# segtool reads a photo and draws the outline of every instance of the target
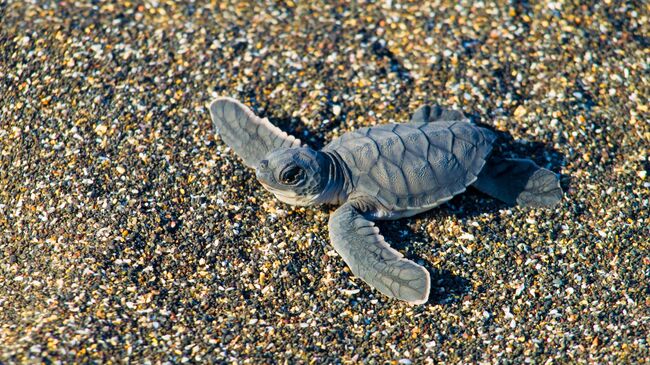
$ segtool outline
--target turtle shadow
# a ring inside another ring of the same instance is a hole
[[[461,296],[470,291],[471,283],[468,279],[455,274],[448,270],[434,267],[428,262],[420,258],[412,252],[412,248],[419,246],[431,247],[435,251],[438,246],[432,245],[432,240],[426,233],[421,230],[412,230],[404,220],[396,220],[394,221],[377,221],[376,223],[381,233],[385,238],[390,246],[403,253],[405,257],[425,267],[430,274],[431,283],[429,299],[426,304],[441,305],[452,303],[460,299]]]
[[[471,116],[473,123],[481,127],[492,131],[497,135],[497,139],[494,144],[492,155],[504,158],[525,158],[533,160],[536,164],[553,172],[559,175],[560,179],[560,186],[565,194],[570,190],[572,181],[571,176],[562,173],[563,168],[567,165],[566,157],[549,143],[535,141],[521,140],[516,140],[510,133],[497,130],[492,126],[475,121],[473,116]]]
[[[462,296],[470,291],[471,287],[471,282],[466,278],[453,274],[450,270],[432,268],[427,265],[424,265],[431,275],[431,291],[427,304],[448,304],[459,300]]]
[[[416,218],[438,219],[442,216],[452,215],[460,220],[470,220],[486,213],[497,213],[501,210],[512,208],[516,206],[502,202],[483,193],[470,186],[465,192],[456,196],[442,206],[422,213],[410,218],[392,221],[376,221],[381,233],[391,246],[403,253],[408,258],[425,267],[431,275],[431,289],[428,304],[446,304],[456,301],[463,295],[471,291],[471,282],[466,278],[454,274],[448,270],[434,267],[429,263],[412,253],[414,247],[421,246],[421,241],[426,245],[431,244],[432,240],[426,232],[420,229],[416,230],[409,228]],[[478,124],[495,132],[498,136],[493,153],[497,156],[507,158],[529,158],[539,165],[552,171],[560,176],[560,185],[566,195],[571,185],[571,177],[560,173],[561,169],[566,165],[566,160],[563,154],[545,143],[526,141],[516,141],[509,133],[496,131],[489,126]]]

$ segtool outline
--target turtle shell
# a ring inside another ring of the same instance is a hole
[[[408,216],[434,207],[465,191],[466,187],[475,181],[492,149],[492,145],[497,136],[493,132],[465,121],[438,121],[433,123],[419,123],[387,124],[360,129],[346,134],[334,140],[322,150],[326,152],[336,152],[346,164],[350,173],[352,187],[351,198],[358,196],[370,196],[378,199],[390,216]]]

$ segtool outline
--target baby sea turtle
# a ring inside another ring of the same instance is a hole
[[[283,202],[294,205],[341,204],[329,217],[329,234],[331,243],[355,275],[384,294],[414,304],[422,304],[428,300],[430,289],[430,276],[425,268],[405,258],[386,243],[373,221],[407,217],[429,210],[465,191],[469,185],[501,201],[526,207],[551,207],[560,201],[562,194],[557,175],[527,159],[504,159],[490,155],[496,136],[492,131],[472,124],[461,112],[428,105],[417,108],[409,123],[377,125],[349,132],[332,141],[320,151],[313,150],[264,119],[259,118],[246,106],[234,99],[223,97],[213,101],[209,107],[213,123],[224,142],[234,150],[249,167],[255,168],[258,181]]]

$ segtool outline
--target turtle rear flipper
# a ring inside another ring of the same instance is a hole
[[[410,122],[413,123],[427,123],[443,121],[464,121],[469,122],[463,112],[456,110],[444,108],[437,105],[423,105],[416,110],[413,115]]]
[[[355,203],[363,203],[353,201],[343,205],[331,214],[329,221],[329,233],[332,244],[354,274],[387,296],[403,300],[412,304],[422,304],[427,302],[430,290],[430,277],[428,271],[423,267],[403,257],[403,255],[389,246],[372,222],[366,219],[355,206]]]
[[[544,207],[549,208],[559,203],[562,197],[562,190],[560,186],[558,175],[549,170],[540,167],[531,160],[527,159],[509,159],[491,158],[487,163],[472,186],[482,192],[508,204],[526,207],[540,208]]]

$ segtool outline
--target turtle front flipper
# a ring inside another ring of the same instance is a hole
[[[214,126],[217,132],[228,146],[232,148],[239,157],[243,159],[247,166],[256,168],[268,153],[279,148],[292,148],[301,146],[300,140],[284,132],[272,124],[265,118],[259,118],[245,105],[234,99],[225,97],[215,99],[210,105],[209,109]]]
[[[430,277],[428,271],[423,267],[403,257],[403,255],[388,245],[373,222],[365,218],[358,208],[368,206],[362,201],[352,201],[343,205],[331,214],[329,221],[329,233],[332,244],[354,274],[387,296],[403,300],[411,304],[422,304],[428,301],[430,289]]]
[[[411,119],[411,123],[427,123],[443,121],[463,121],[470,122],[463,113],[463,112],[456,110],[444,108],[437,105],[424,105],[416,109]]]

